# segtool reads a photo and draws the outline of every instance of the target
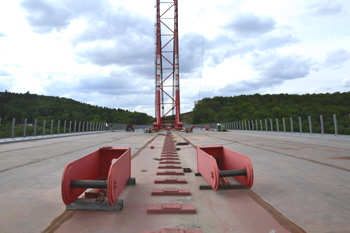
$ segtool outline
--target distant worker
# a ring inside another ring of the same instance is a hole
[[[108,130],[108,123],[106,123],[105,128],[106,126],[106,130]]]
[[[217,125],[218,131],[221,131],[221,124],[219,122]]]

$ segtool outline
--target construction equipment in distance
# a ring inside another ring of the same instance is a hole
[[[133,131],[134,133],[134,125],[132,124],[127,124],[126,127],[126,131]]]
[[[153,130],[170,129],[176,129],[178,130],[183,128],[183,124],[180,120],[180,96],[179,73],[179,52],[178,29],[178,0],[168,1],[156,0],[156,7],[157,11],[156,18],[156,62],[155,109],[156,122],[153,123]],[[175,119],[165,120],[166,116],[170,117],[172,115]]]

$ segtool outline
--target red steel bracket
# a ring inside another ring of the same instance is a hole
[[[167,170],[165,171],[159,171],[155,174],[158,175],[184,175],[184,172],[182,171],[175,171],[171,170]]]
[[[181,164],[180,161],[176,161],[170,160],[166,159],[168,160],[160,161],[159,164]]]
[[[148,230],[140,232],[143,233],[203,233],[203,231],[201,230],[188,230],[181,228],[162,228],[161,230],[157,230],[153,231],[152,230],[148,231]]]
[[[170,188],[165,188],[163,189],[153,189],[152,194],[150,195],[155,196],[190,196],[191,194],[189,190],[190,189],[186,189]]]
[[[150,214],[195,214],[196,212],[195,206],[190,204],[170,203],[166,203],[162,204],[152,204],[148,206],[147,213]]]
[[[70,163],[66,165],[62,177],[62,181],[61,190],[63,202],[67,205],[71,204],[88,188],[96,188],[96,184],[100,188],[106,188],[108,201],[110,206],[113,206],[125,185],[131,177],[131,147],[102,147],[102,148]],[[95,187],[87,187],[92,184]],[[71,184],[75,181],[75,186]]]
[[[159,178],[155,179],[155,184],[186,184],[187,182],[185,178],[177,178],[173,177],[169,177],[167,178]]]
[[[239,182],[247,188],[251,188],[253,184],[253,168],[250,159],[246,156],[236,152],[228,149],[222,146],[216,145],[218,146],[205,146],[197,147],[197,169],[198,171],[214,190],[218,190],[220,185],[219,181],[220,177],[225,177],[232,176]]]
[[[166,164],[168,165],[162,165],[158,166],[158,169],[182,169],[182,166],[178,165],[170,164]]]

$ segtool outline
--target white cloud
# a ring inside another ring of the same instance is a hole
[[[350,88],[350,78],[347,78],[343,80],[341,84],[342,86],[346,88]]]
[[[325,67],[328,67],[334,69],[340,69],[343,64],[349,61],[350,57],[350,52],[344,49],[338,49],[333,51],[332,51],[327,54],[324,64]]]
[[[195,0],[179,2],[179,8],[181,103],[182,112],[191,110],[194,102],[200,98],[241,94],[268,93],[298,93],[348,91],[350,83],[348,76],[350,71],[347,65],[350,57],[350,36],[348,24],[350,20],[350,2],[345,0],[314,0],[310,1],[296,0],[236,1],[226,0],[210,1]],[[65,97],[96,105],[117,108],[124,108],[154,114],[154,28],[155,15],[154,0],[145,0],[140,2],[113,0],[81,0],[69,1],[19,0],[17,1],[1,1],[0,6],[0,78],[2,91],[26,92]]]

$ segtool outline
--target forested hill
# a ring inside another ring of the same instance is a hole
[[[44,119],[51,120],[49,119],[80,121],[102,122],[106,122],[126,124],[128,123],[141,125],[153,123],[153,118],[145,113],[133,112],[121,109],[114,109],[103,107],[95,106],[88,104],[79,102],[71,99],[65,98],[46,96],[27,93],[23,94],[13,93],[5,91],[7,92],[0,92],[0,117],[3,123],[11,122],[13,118],[16,118],[16,122],[23,122],[26,118],[28,122],[32,122],[36,119]]]
[[[231,97],[223,97],[205,98],[197,102],[193,110],[193,124],[215,122],[229,122],[245,120],[254,120],[272,118],[277,118],[300,117],[307,118],[308,116],[319,117],[319,115],[332,116],[335,114],[340,118],[345,118],[349,119],[350,109],[350,92],[342,93],[337,92],[332,94],[316,94],[292,95],[288,94],[262,95],[258,94],[250,95],[243,95]]]

